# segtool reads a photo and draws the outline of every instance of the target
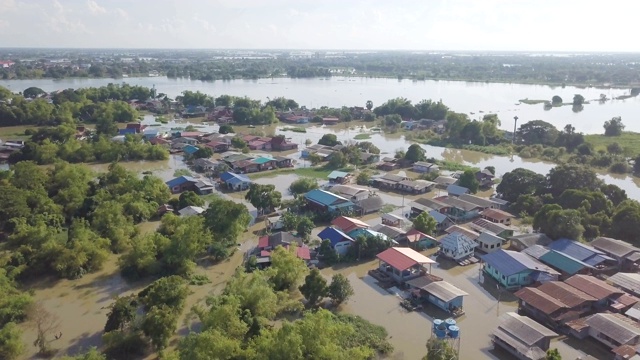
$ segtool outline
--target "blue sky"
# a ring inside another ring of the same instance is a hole
[[[635,24],[640,8],[640,1],[624,0],[595,1],[589,0],[341,0],[37,0],[0,0],[0,47],[90,47],[169,48],[344,49],[431,50],[579,51],[640,52],[640,45]]]

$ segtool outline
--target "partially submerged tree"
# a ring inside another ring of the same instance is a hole
[[[327,282],[321,274],[318,269],[314,268],[310,272],[305,278],[304,284],[298,288],[307,301],[307,306],[310,308],[314,308],[318,306],[318,303],[328,294]]]
[[[347,301],[353,294],[354,296],[354,291],[351,285],[349,280],[342,274],[335,274],[332,278],[331,283],[328,288],[328,295],[336,306],[338,306],[343,303]]]

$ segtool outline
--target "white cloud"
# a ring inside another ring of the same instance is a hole
[[[99,5],[96,1],[92,0],[88,0],[87,3],[89,10],[92,14],[103,14],[107,12],[107,9]]]
[[[129,18],[129,13],[124,10],[120,8],[116,8],[114,11],[118,16],[126,20],[130,19]]]

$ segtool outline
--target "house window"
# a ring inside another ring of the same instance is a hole
[[[494,249],[494,244],[493,244],[489,247],[492,249]]]
[[[502,275],[502,280],[505,281],[506,281],[506,276],[504,275]]]
[[[484,248],[488,248],[488,244],[485,243],[484,246]]]

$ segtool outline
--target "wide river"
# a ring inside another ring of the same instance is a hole
[[[561,96],[565,102],[570,102],[575,94],[581,94],[588,100],[596,100],[604,93],[608,98],[629,94],[630,89],[604,89],[567,87],[563,88],[543,85],[534,85],[453,81],[418,81],[381,78],[346,78],[342,77],[301,79],[284,78],[206,82],[186,79],[171,79],[164,77],[141,77],[143,78],[103,79],[76,78],[59,80],[45,79],[23,80],[0,80],[0,85],[17,92],[33,86],[48,92],[68,88],[97,87],[120,82],[149,87],[155,86],[158,92],[174,97],[186,90],[199,91],[215,96],[223,95],[244,96],[265,101],[269,98],[282,96],[293,99],[309,108],[318,107],[364,106],[367,100],[372,100],[376,107],[391,98],[404,97],[415,103],[423,99],[441,100],[454,111],[468,114],[474,120],[487,113],[499,114],[504,129],[513,130],[513,117],[518,116],[518,124],[531,120],[544,120],[561,129],[567,124],[572,124],[578,131],[586,133],[603,133],[603,123],[615,116],[621,116],[626,125],[626,130],[640,132],[640,122],[634,121],[640,112],[640,97],[604,102],[592,101],[580,112],[574,113],[569,105],[545,111],[543,104],[529,105],[524,104],[516,105],[519,99],[550,99],[555,95]]]

